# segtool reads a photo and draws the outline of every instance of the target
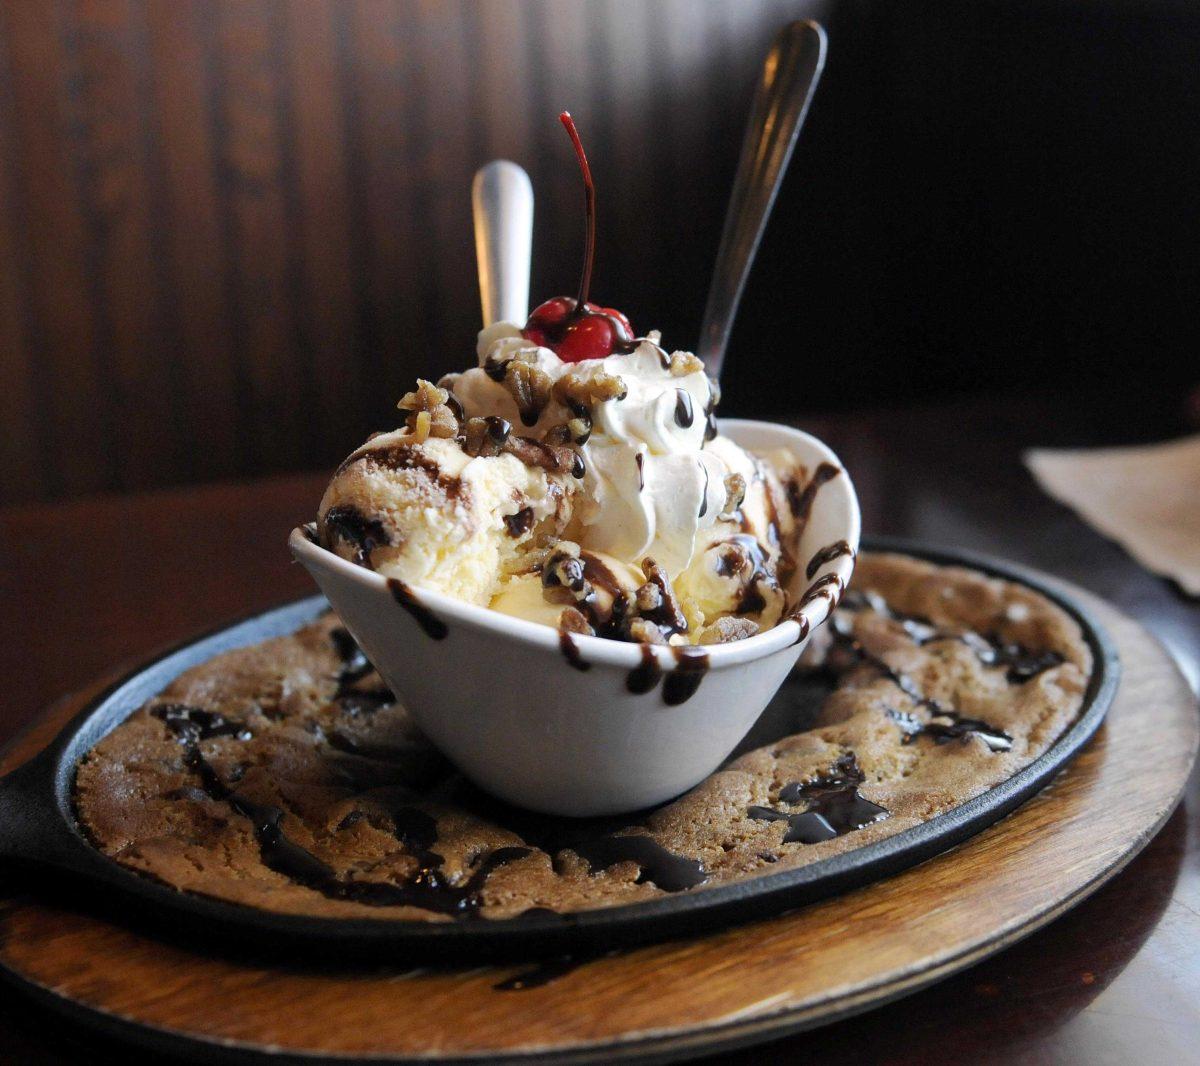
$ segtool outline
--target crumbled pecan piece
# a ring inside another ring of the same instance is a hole
[[[407,394],[396,404],[399,409],[409,412],[405,423],[413,433],[416,443],[423,443],[428,437],[449,438],[459,433],[459,420],[448,402],[450,395],[446,390],[424,379],[418,379],[416,390]]]
[[[542,412],[550,402],[553,383],[551,378],[542,369],[531,363],[515,358],[508,362],[503,384],[511,395],[518,408],[522,422],[529,427],[536,424]]]
[[[598,402],[623,399],[627,393],[627,387],[620,377],[603,370],[594,370],[590,372],[568,371],[554,383],[554,398],[578,414],[585,412]]]
[[[667,637],[662,628],[650,620],[639,617],[635,617],[628,620],[625,627],[626,639],[637,642],[647,644],[664,645],[668,643]]]
[[[648,556],[642,563],[642,570],[647,579],[647,583],[639,588],[635,598],[635,603],[651,602],[657,593],[658,605],[648,610],[642,610],[643,618],[656,623],[668,631],[682,633],[687,631],[688,624],[672,588],[667,571]],[[653,591],[647,589],[646,585],[653,586]]]
[[[510,436],[504,445],[504,449],[527,465],[540,467],[552,474],[560,474],[575,473],[581,461],[579,455],[571,448],[561,445],[547,443],[520,436]]]
[[[649,614],[660,609],[663,602],[662,592],[656,584],[648,582],[639,587],[636,593],[635,601],[638,612],[642,614]]]
[[[561,613],[559,620],[560,627],[566,631],[583,635],[595,635],[594,630],[583,613],[575,607],[569,605]]]
[[[700,358],[689,352],[677,351],[670,354],[669,371],[672,376],[680,377],[703,371],[704,365]]]
[[[747,486],[744,478],[741,474],[733,473],[726,476],[724,483],[726,490],[726,500],[724,508],[718,517],[725,520],[730,520],[734,519],[744,500]]]
[[[430,411],[434,408],[446,403],[448,396],[448,391],[427,380],[418,378],[416,391],[406,393],[397,404],[398,409],[409,411]]]
[[[495,416],[470,418],[463,426],[463,448],[466,453],[474,457],[491,457],[500,454],[509,439],[512,427],[510,423],[503,419]]]
[[[734,642],[740,640],[745,639],[758,633],[760,628],[756,622],[746,618],[727,616],[718,619],[702,630],[699,640],[700,644],[708,645]]]

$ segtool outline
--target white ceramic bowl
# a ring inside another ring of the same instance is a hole
[[[584,816],[629,812],[666,801],[694,786],[718,767],[752,726],[792,668],[811,632],[825,620],[851,576],[854,554],[839,554],[806,577],[807,564],[821,549],[843,540],[857,553],[861,514],[851,481],[843,471],[820,486],[798,546],[792,601],[802,603],[797,617],[746,640],[690,652],[576,635],[568,658],[556,629],[510,617],[427,590],[416,589],[405,608],[382,576],[323,549],[296,529],[288,541],[294,555],[308,569],[340,618],[433,743],[479,786],[514,804],[547,813]],[[812,436],[781,425],[723,419],[721,432],[756,453],[787,447],[811,472],[824,462],[842,468],[833,451]],[[664,680],[643,692],[647,685],[660,670]]]

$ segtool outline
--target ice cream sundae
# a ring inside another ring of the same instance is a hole
[[[594,240],[594,193],[587,161],[570,116],[563,114],[584,176],[588,229],[579,294],[545,301],[523,323],[492,323],[478,334],[477,365],[434,382],[422,380],[398,402],[405,425],[373,437],[340,464],[320,503],[316,535],[326,548],[410,587],[430,589],[513,616],[580,633],[646,643],[711,644],[741,639],[776,624],[787,610],[787,581],[795,565],[789,548],[805,515],[800,487],[807,475],[788,454],[754,455],[719,434],[714,415],[720,391],[696,355],[664,347],[658,331],[639,336],[624,314],[588,301]]]

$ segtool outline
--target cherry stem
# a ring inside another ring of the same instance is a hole
[[[576,126],[569,112],[565,111],[560,114],[559,118],[571,139],[578,160],[584,183],[585,199],[586,229],[584,259],[580,285],[575,308],[571,317],[576,317],[582,314],[587,302],[594,259],[595,233],[595,189],[589,165]]]

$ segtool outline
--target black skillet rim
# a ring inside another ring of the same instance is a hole
[[[1115,693],[1121,668],[1113,640],[1083,605],[1027,568],[968,552],[926,548],[903,539],[868,538],[864,550],[898,552],[941,565],[958,565],[1029,586],[1061,607],[1080,624],[1095,664],[1079,717],[1049,749],[1009,779],[948,812],[888,838],[801,868],[645,902],[569,914],[432,923],[390,919],[349,919],[280,914],[179,891],[120,866],[93,847],[74,818],[72,800],[75,760],[145,701],[145,695],[125,709],[104,732],[89,737],[87,727],[121,691],[182,651],[204,649],[179,666],[179,673],[219,653],[210,646],[232,630],[275,619],[286,612],[315,618],[322,597],[307,597],[224,626],[184,642],[133,669],[93,699],[67,725],[42,755],[35,756],[52,793],[40,799],[53,808],[61,845],[65,828],[76,843],[50,858],[52,864],[89,876],[155,910],[204,922],[204,933],[234,934],[260,945],[283,944],[289,949],[340,947],[354,952],[386,949],[390,958],[446,962],[594,951],[696,934],[776,914],[894,874],[950,848],[1007,814],[1033,795],[1087,743],[1101,723]]]

